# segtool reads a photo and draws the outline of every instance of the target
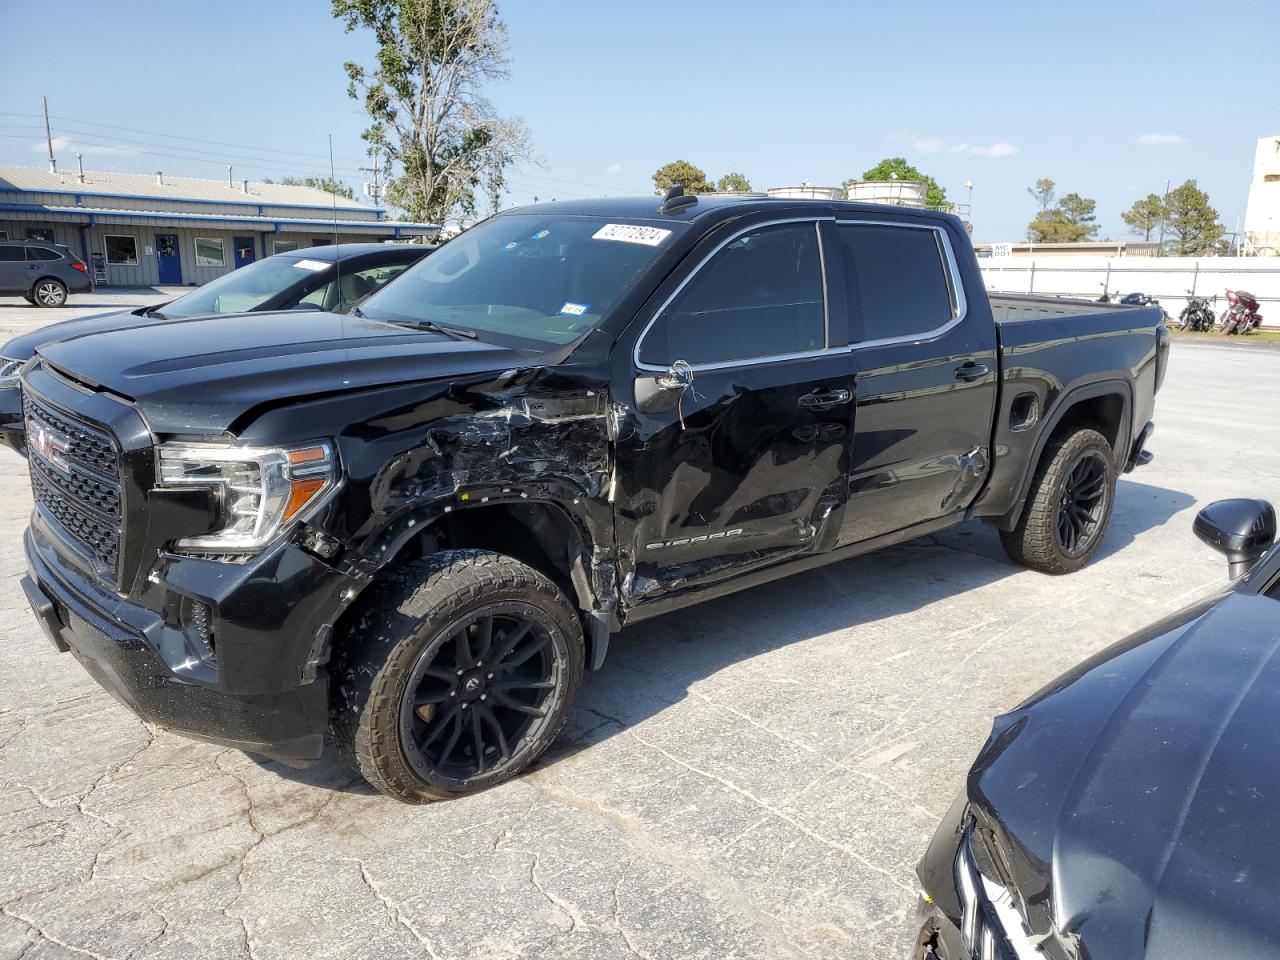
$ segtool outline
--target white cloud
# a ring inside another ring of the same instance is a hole
[[[1151,146],[1180,145],[1188,142],[1187,138],[1181,134],[1151,132],[1137,136],[1136,144]]]
[[[70,138],[63,136],[54,136],[52,140],[52,147],[55,153],[80,153],[86,156],[96,155],[127,156],[139,155],[140,151],[132,148],[103,145],[85,144],[80,144]],[[30,149],[32,153],[46,153],[48,149],[47,143],[42,140],[31,143]]]
[[[612,175],[618,175],[624,172],[623,166],[619,163],[614,162],[604,169],[606,173]]]
[[[916,139],[912,145],[914,150],[921,153],[951,153],[982,157],[998,158],[1008,157],[1021,151],[1018,146],[1005,142],[999,142],[988,145],[972,144],[964,142],[951,143],[936,137]]]

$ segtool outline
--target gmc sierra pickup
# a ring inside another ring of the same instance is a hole
[[[563,202],[508,211],[464,232],[348,315],[289,312],[217,317],[96,333],[43,345],[21,371],[34,508],[26,538],[25,594],[48,635],[147,722],[191,736],[285,758],[317,758],[327,732],[374,786],[406,802],[469,794],[517,774],[555,739],[585,668],[603,664],[611,634],[629,623],[978,517],[996,526],[1013,559],[1049,574],[1076,570],[1097,550],[1112,511],[1117,474],[1141,461],[1169,343],[1160,309],[987,295],[963,225],[950,215],[854,203],[681,196],[677,189],[664,198]]]

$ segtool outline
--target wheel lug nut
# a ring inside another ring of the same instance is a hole
[[[487,673],[487,679],[493,679],[495,675],[493,673],[489,673],[488,675]]]
[[[456,697],[456,691],[451,691],[450,693],[450,697]]]
[[[481,694],[479,698],[482,701],[486,700],[487,695],[485,694]]]
[[[465,672],[461,669],[460,669],[456,671],[457,675],[458,676],[462,676]]]

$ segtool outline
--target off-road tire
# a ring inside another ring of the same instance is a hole
[[[331,733],[338,749],[376,789],[405,803],[421,803],[468,795],[504,782],[521,772],[553,742],[563,726],[584,669],[585,645],[579,616],[559,588],[540,572],[510,557],[486,550],[445,550],[393,570],[384,581],[370,586],[350,627],[336,640],[331,675]],[[403,733],[403,713],[415,664],[429,661],[431,647],[443,651],[449,645],[453,624],[504,605],[506,609],[518,609],[546,632],[555,682],[543,701],[546,717],[532,724],[518,742],[510,744],[511,760],[467,780],[424,775],[422,750],[411,762]]]
[[[1009,557],[1021,565],[1049,574],[1071,573],[1084,567],[1098,550],[1108,527],[1115,498],[1116,472],[1114,452],[1104,436],[1092,429],[1083,428],[1051,439],[1038,464],[1021,517],[1013,530],[1000,532],[1001,543]],[[1083,548],[1073,553],[1064,548],[1058,530],[1059,513],[1065,488],[1072,470],[1083,457],[1097,456],[1105,468],[1105,497],[1095,531]]]

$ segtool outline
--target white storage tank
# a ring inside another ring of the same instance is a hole
[[[772,197],[827,200],[843,200],[845,192],[843,187],[827,187],[813,186],[806,183],[798,186],[788,186],[769,188],[768,195]]]
[[[848,183],[847,196],[848,200],[922,208],[926,206],[928,185],[922,182],[892,179],[879,181],[862,181]]]

